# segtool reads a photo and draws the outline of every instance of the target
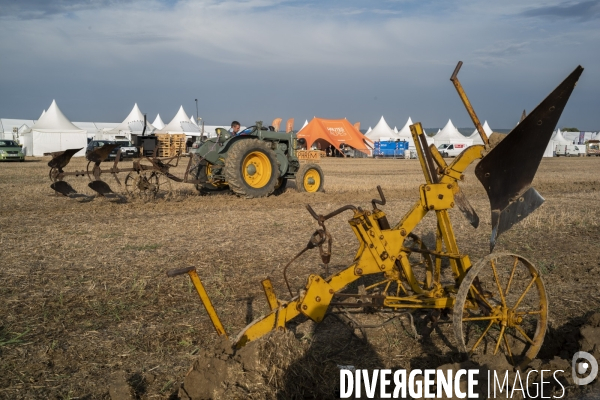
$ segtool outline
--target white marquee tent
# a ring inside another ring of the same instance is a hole
[[[164,133],[179,134],[183,133],[187,136],[200,136],[200,131],[196,125],[190,120],[182,106],[181,105],[179,110],[173,119],[165,126],[161,129],[154,133]]]
[[[458,130],[453,124],[450,118],[448,122],[443,129],[433,136],[436,146],[443,144],[460,143],[465,143],[471,145],[473,141],[471,138],[468,138],[461,134]]]
[[[160,116],[158,113],[152,124],[157,130],[163,129],[165,125]]]
[[[133,108],[129,114],[122,123],[117,126],[107,133],[122,135],[126,137],[130,140],[132,140],[131,135],[140,135],[143,133],[144,123],[144,116],[138,106],[136,102]],[[155,129],[155,127],[147,121],[145,135],[151,134]]]
[[[389,140],[396,140],[401,138],[394,132],[389,126],[385,120],[383,115],[380,120],[374,128],[369,130],[366,134],[367,138],[373,141],[384,140],[384,141]]]
[[[22,134],[24,151],[27,156],[42,156],[46,153],[61,151],[73,148],[84,148],[74,156],[83,156],[87,142],[87,137],[86,130],[78,128],[64,115],[57,105],[54,99],[52,103],[48,109],[33,126]]]
[[[300,129],[301,130],[308,125],[308,120],[305,120],[304,124],[303,125]]]
[[[484,143],[477,129],[473,130],[475,131],[467,138],[473,140],[472,144],[475,145],[483,145]],[[488,139],[493,132],[493,131],[486,120],[482,126],[484,131],[488,137]]]

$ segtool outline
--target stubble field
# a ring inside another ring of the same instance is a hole
[[[229,335],[233,336],[249,322],[269,310],[259,282],[269,275],[280,298],[289,298],[281,269],[306,243],[317,226],[304,207],[308,203],[321,214],[348,204],[367,207],[381,184],[388,201],[384,208],[391,223],[397,222],[418,198],[418,185],[424,182],[418,160],[322,159],[326,193],[297,193],[291,183],[282,196],[248,200],[229,195],[199,197],[191,185],[173,184],[174,196],[149,202],[134,198],[120,204],[98,198],[86,203],[54,195],[49,186],[47,157],[20,163],[0,163],[0,399],[109,398],[109,388],[125,381],[135,399],[175,398],[186,373],[199,354],[213,347],[219,340],[187,276],[167,278],[166,270],[195,265]],[[598,216],[600,195],[599,158],[544,159],[533,184],[547,202],[536,212],[500,238],[495,250],[516,252],[532,261],[542,272],[550,302],[549,332],[539,357],[547,361],[557,356],[570,360],[574,345],[572,334],[590,312],[600,310],[600,225]],[[318,344],[318,334],[298,341],[294,362],[301,356],[323,370],[291,376],[283,367],[274,371],[263,397],[322,397],[333,390],[334,382],[327,382],[327,374],[341,365],[398,368],[432,367],[458,360],[452,337],[447,337],[445,329],[436,329],[425,340],[416,338],[407,318],[368,331],[368,342],[344,347],[349,333],[329,322],[330,335],[340,330],[340,339]],[[490,220],[488,198],[470,168],[462,188],[483,221],[475,231],[457,210],[450,210],[459,246],[474,262],[489,253]],[[348,213],[327,222],[333,237],[332,273],[352,263],[358,243],[347,223]],[[290,268],[291,285],[296,288],[303,286],[309,273],[324,274],[317,251],[311,251]],[[91,194],[86,178],[66,178],[80,192]],[[418,336],[428,327],[425,313],[413,315]],[[429,217],[415,231],[424,236],[436,225]],[[73,159],[67,170],[85,169],[84,159]],[[111,177],[105,179],[116,192],[119,187]],[[178,167],[173,173],[182,176],[185,167]]]

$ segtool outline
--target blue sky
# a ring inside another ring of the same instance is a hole
[[[199,99],[199,114],[209,124],[225,124],[235,118],[248,126],[258,119],[269,122],[274,118],[295,118],[297,126],[314,116],[360,121],[363,128],[374,126],[383,114],[390,125],[401,127],[409,116],[427,127],[442,127],[450,117],[459,128],[473,125],[448,79],[459,59],[465,63],[459,77],[481,120],[488,120],[492,128],[511,128],[517,122],[523,109],[530,110],[580,63],[586,68],[558,126],[575,126],[584,130],[600,130],[600,1],[421,1],[397,0],[365,1],[357,0],[309,1],[257,0],[156,1],[0,0],[0,118],[37,118],[54,98],[72,121],[118,122],[124,119],[136,101],[152,121],[158,112],[167,123],[182,104],[189,114],[195,114],[195,98]]]

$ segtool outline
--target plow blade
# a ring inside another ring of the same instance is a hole
[[[487,192],[490,201],[492,216],[492,233],[490,241],[490,251],[493,251],[498,236],[541,206],[544,200],[535,189],[530,187],[549,141],[567,102],[583,70],[579,65],[571,74],[482,159],[475,169],[475,173]]]
[[[119,144],[106,144],[101,147],[97,148],[88,154],[86,157],[88,161],[95,162],[97,163],[106,160],[113,149],[119,146]]]
[[[69,197],[70,195],[77,194],[77,190],[73,189],[71,185],[64,181],[58,181],[52,184],[51,183],[51,188],[57,192],[65,196]]]
[[[78,200],[80,202],[87,202],[93,200],[94,196],[89,196],[85,194],[78,193],[71,185],[64,181],[58,181],[51,184],[51,188],[57,192],[69,198]]]
[[[123,197],[113,192],[109,185],[105,182],[100,180],[89,182],[88,187],[89,187],[100,195],[100,196],[105,197],[108,199],[123,200]]]
[[[73,155],[84,148],[80,148],[78,149],[68,149],[64,151],[52,153],[53,159],[48,162],[48,166],[52,168],[58,168],[62,173],[62,168],[64,168],[70,161]]]

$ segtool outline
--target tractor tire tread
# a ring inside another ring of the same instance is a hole
[[[267,197],[273,193],[280,175],[279,166],[275,152],[270,147],[267,142],[256,139],[245,139],[234,143],[228,152],[224,170],[227,182],[232,192],[241,197],[250,198],[256,198]],[[267,184],[261,188],[253,188],[245,184],[242,171],[241,166],[246,156],[253,151],[260,151],[267,155],[270,161],[273,172],[271,178]]]

